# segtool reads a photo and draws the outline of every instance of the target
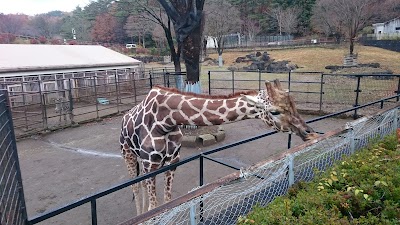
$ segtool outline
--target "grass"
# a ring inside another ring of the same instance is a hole
[[[345,46],[340,46],[336,48],[320,47],[289,49],[257,50],[261,52],[267,51],[270,55],[270,57],[276,61],[289,60],[291,63],[296,64],[300,67],[297,71],[315,71],[330,72],[324,68],[328,65],[341,65],[343,62],[343,56],[348,53],[348,48]],[[400,53],[379,48],[359,45],[355,45],[355,53],[358,53],[358,62],[363,64],[368,63],[380,63],[381,68],[390,70],[397,74],[400,74]],[[239,52],[235,52],[225,51],[222,56],[225,62],[225,68],[230,65],[234,64],[236,58],[250,53],[254,53],[257,51]],[[209,55],[210,58],[217,59],[218,55],[215,53]],[[203,67],[202,70],[211,70],[207,67]],[[215,67],[209,67],[215,69]]]
[[[287,195],[279,197],[265,207],[256,206],[247,216],[238,218],[239,225],[250,224],[332,224],[400,224],[400,165],[398,161],[400,157],[400,150],[397,138],[394,134],[386,137],[381,141],[344,159],[336,164],[329,170],[322,173],[309,183],[301,182],[295,185],[289,190]]]

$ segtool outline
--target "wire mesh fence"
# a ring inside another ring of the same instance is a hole
[[[8,100],[5,94],[5,91],[0,90],[0,224],[5,225],[13,225],[26,224],[27,216],[24,197],[23,193],[22,182],[19,165],[15,139],[12,122],[11,115],[8,109]]]
[[[299,109],[304,110],[318,111],[327,113],[331,113],[351,107],[360,105],[400,93],[400,75],[390,74],[377,74],[373,75],[363,74],[326,74],[319,72],[278,72],[256,71],[209,71],[207,88],[209,94],[227,94],[243,90],[256,90],[265,88],[264,81],[269,80],[279,79],[285,88],[292,92]],[[379,104],[374,108],[368,108],[368,111],[362,110],[354,113],[364,115],[376,112],[382,108]],[[388,103],[386,107],[393,107],[396,103],[393,101]]]
[[[395,131],[399,126],[399,108],[396,107],[388,111],[365,117],[349,123],[344,127],[325,134],[313,143],[305,143],[271,159],[257,164],[251,167],[223,178],[216,182],[198,188],[182,198],[188,200],[183,203],[179,200],[165,205],[155,214],[150,214],[128,221],[125,224],[235,224],[239,216],[246,215],[256,204],[265,206],[277,196],[287,193],[289,187],[296,182],[313,180],[316,171],[324,171],[345,156],[350,155],[366,146],[374,140],[377,140]]]

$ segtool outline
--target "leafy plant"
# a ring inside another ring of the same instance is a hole
[[[399,224],[400,218],[400,149],[399,149],[396,135],[390,135],[380,142],[372,145],[368,148],[348,157],[336,164],[330,170],[319,174],[311,183],[300,183],[290,188],[288,194],[277,198],[265,207],[256,206],[250,214],[238,220],[238,224]]]

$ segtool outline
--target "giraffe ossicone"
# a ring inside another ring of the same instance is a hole
[[[295,133],[305,141],[313,139],[319,136],[304,121],[297,111],[292,96],[282,88],[278,79],[273,82],[265,81],[266,89],[258,91],[248,91],[228,95],[214,96],[182,92],[177,90],[158,86],[152,88],[143,101],[127,112],[123,117],[120,138],[121,151],[131,177],[150,172],[175,162],[179,162],[179,152],[183,135],[178,125],[194,125],[201,126],[218,125],[248,119],[260,119],[268,125],[279,131]],[[157,206],[155,182],[155,176],[146,180],[143,189],[143,195],[139,197],[140,184],[132,185],[136,205],[137,213],[140,214]],[[165,171],[164,202],[170,202],[174,170]],[[140,197],[144,198],[141,203]]]

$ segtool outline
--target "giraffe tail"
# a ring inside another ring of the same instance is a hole
[[[136,169],[137,173],[136,176],[139,176],[140,175],[140,171],[139,168],[140,170],[139,162],[137,162],[136,165]],[[132,203],[135,199],[135,195],[133,193],[132,199]]]

